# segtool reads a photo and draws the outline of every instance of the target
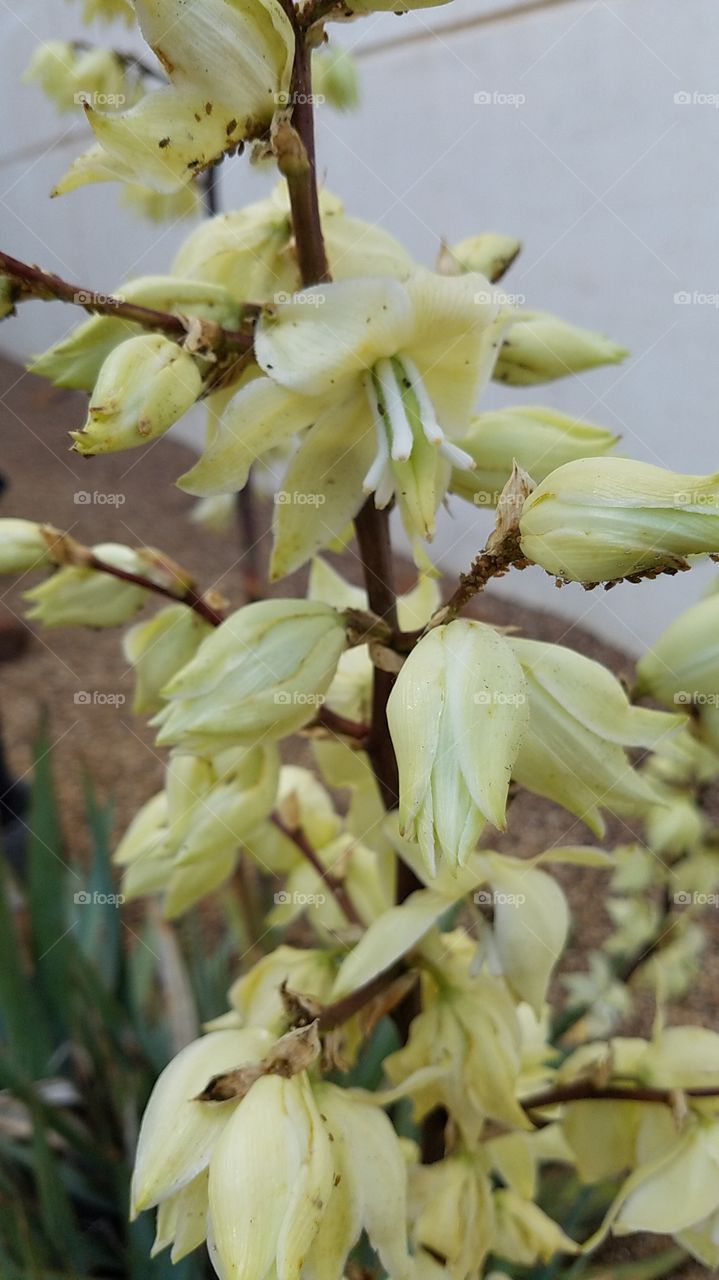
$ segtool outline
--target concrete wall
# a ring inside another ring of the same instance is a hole
[[[487,228],[521,235],[526,250],[506,285],[534,305],[610,334],[633,350],[627,364],[528,392],[491,391],[488,404],[547,403],[623,432],[626,452],[677,470],[703,472],[719,470],[718,413],[719,263],[717,157],[719,153],[719,42],[714,0],[455,0],[446,7],[400,18],[384,14],[337,29],[339,40],[356,49],[362,74],[363,106],[355,116],[321,111],[318,152],[327,184],[355,213],[379,222],[404,240],[416,256],[431,265],[441,236],[453,239]],[[113,186],[89,188],[52,203],[46,193],[85,141],[84,122],[71,115],[58,120],[37,90],[16,83],[37,40],[78,31],[73,5],[46,0],[0,0],[0,33],[5,51],[2,95],[3,140],[0,170],[2,246],[95,288],[111,288],[128,275],[166,269],[188,226],[152,228],[122,209]],[[697,599],[710,569],[639,587],[619,586],[608,596],[571,586],[558,593],[538,570],[504,582],[499,589],[558,608],[635,649],[652,638],[677,610]],[[24,357],[67,330],[71,318],[64,308],[31,304],[0,335],[4,348]],[[444,567],[467,566],[484,535],[487,518],[455,503],[452,521],[436,543]],[[222,170],[223,203],[242,203],[265,191],[270,179],[238,161]]]

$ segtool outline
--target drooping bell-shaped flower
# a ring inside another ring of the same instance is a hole
[[[123,647],[125,656],[132,665],[136,682],[133,709],[136,713],[157,712],[164,704],[160,691],[170,680],[195,654],[200,643],[211,631],[211,626],[194,611],[179,603],[163,609],[148,621],[137,624],[124,636]]]
[[[192,231],[180,249],[172,268],[180,277],[222,286],[239,302],[269,303],[285,301],[301,287],[287,185],[284,181],[276,186],[270,197],[204,221]],[[319,192],[319,207],[325,247],[333,280],[381,276],[406,280],[415,268],[411,258],[401,244],[383,228],[348,215],[337,197],[324,189]]]
[[[453,865],[462,865],[476,844],[486,820],[503,829],[509,781],[528,720],[527,687],[521,667],[508,641],[492,628],[476,621],[458,620],[429,631],[408,657],[393,688],[388,705],[388,722],[398,761],[400,780],[400,820],[403,834],[418,841],[429,869],[435,870],[437,855]]]
[[[646,775],[633,769],[624,748],[652,748],[680,727],[682,717],[632,706],[618,680],[604,666],[562,646],[509,637],[507,641],[522,667],[527,681],[529,721],[512,774],[521,785],[558,803],[581,818],[598,835],[604,831],[601,809],[621,814],[643,814],[663,799],[661,790]]]
[[[31,606],[26,615],[46,627],[76,626],[107,627],[119,625],[128,621],[141,609],[147,598],[148,590],[134,582],[121,580],[99,570],[69,564],[59,569],[44,581],[24,594]],[[123,545],[108,543],[92,547],[93,553],[101,560],[125,572],[143,575],[147,566],[141,554]]]
[[[229,403],[199,463],[179,481],[182,488],[201,495],[243,488],[256,457],[291,440],[297,432],[306,432],[284,478],[276,506],[273,572],[275,578],[293,570],[340,533],[371,492],[378,507],[386,507],[395,495],[412,537],[432,536],[436,509],[446,490],[452,466],[472,465],[468,457],[452,440],[467,430],[475,399],[489,378],[505,320],[485,278],[474,274],[450,279],[419,271],[404,283],[384,278],[343,281],[302,291],[287,302],[265,308],[256,330],[255,352],[265,377],[248,382]]]
[[[316,715],[347,640],[342,616],[329,606],[300,599],[277,599],[248,605],[231,615],[203,641],[194,659],[181,670],[161,692],[167,703],[154,722],[162,726],[158,739],[161,745],[181,744],[186,750],[210,750],[282,737],[296,730]]]
[[[266,131],[278,106],[287,101],[294,45],[293,28],[279,0],[207,0],[178,7],[174,0],[135,0],[135,13],[145,40],[162,63],[169,80],[169,86],[147,94],[130,110],[109,114],[86,105],[86,113],[99,145],[79,158],[56,188],[56,194],[66,193],[85,183],[118,179],[141,183],[164,193],[178,189],[245,139]]]
[[[591,584],[684,567],[688,555],[719,552],[719,475],[699,476],[677,474],[643,462],[611,457],[571,461],[550,474],[525,501],[520,520],[521,546],[526,557],[560,578]]]

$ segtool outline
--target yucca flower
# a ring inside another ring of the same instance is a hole
[[[682,717],[632,706],[618,680],[602,665],[562,646],[509,637],[507,641],[522,667],[528,686],[529,723],[513,769],[513,777],[524,787],[559,804],[581,818],[598,836],[605,830],[601,809],[616,813],[642,815],[664,799],[661,788],[645,774],[633,769],[625,748],[652,748],[681,727]]]
[[[273,1071],[272,1058],[291,1035],[273,1046],[268,1032],[258,1029],[213,1031],[180,1052],[158,1079],[143,1118],[132,1185],[133,1213],[159,1205],[156,1251],[172,1244],[175,1261],[207,1235],[208,1248],[218,1276],[235,1280],[263,1280],[272,1268],[280,1280],[299,1280],[300,1274],[320,1280],[341,1280],[347,1256],[364,1230],[389,1275],[406,1280],[411,1272],[407,1244],[406,1169],[397,1136],[380,1108],[330,1083],[313,1083],[306,1070]],[[206,1101],[208,1082],[226,1074],[230,1086],[226,1101]]]
[[[456,865],[465,863],[487,821],[500,829],[504,828],[507,790],[529,715],[526,682],[519,663],[507,640],[490,626],[475,621],[457,620],[434,629],[424,636],[404,663],[388,702],[388,722],[398,761],[400,780],[400,821],[402,834],[418,841],[430,872],[436,871],[437,857]]]
[[[351,280],[307,289],[288,300],[265,308],[255,331],[255,354],[265,377],[248,381],[228,404],[199,462],[178,483],[188,492],[204,495],[241,489],[255,460],[272,448],[289,443],[298,432],[306,432],[281,484],[275,523],[274,577],[291,572],[341,532],[371,492],[378,507],[386,507],[395,496],[412,537],[431,537],[437,508],[447,489],[452,466],[469,466],[472,461],[452,440],[467,430],[475,401],[490,376],[505,320],[488,282],[477,274],[448,279],[419,270],[404,283],[385,278]]]
[[[169,86],[148,93],[130,110],[109,114],[86,105],[86,115],[99,144],[78,158],[54,191],[61,195],[89,182],[120,180],[143,184],[161,192],[172,192],[192,180],[196,174],[238,146],[245,138],[266,132],[278,107],[287,100],[294,47],[292,26],[279,0],[206,0],[178,9],[173,0],[135,0],[135,12],[143,37],[163,65],[169,79]]]
[[[185,749],[201,751],[242,744],[251,744],[262,738],[278,738],[295,731],[317,714],[347,640],[342,616],[333,608],[301,599],[276,599],[248,605],[231,615],[203,641],[196,655],[162,690],[166,705],[153,722],[161,726],[157,741],[162,745],[182,744]]]

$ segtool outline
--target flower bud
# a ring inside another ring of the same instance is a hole
[[[48,543],[43,535],[41,525],[28,520],[17,518],[2,518],[0,522],[0,573],[23,573],[33,568],[52,563]]]
[[[437,850],[453,866],[464,864],[487,820],[501,830],[504,826],[507,793],[512,769],[528,719],[525,678],[508,642],[488,625],[459,619],[429,632],[410,654],[399,675],[388,704],[388,722],[398,761],[400,780],[400,818],[402,834],[418,841],[430,872],[435,875]]]
[[[454,468],[450,490],[481,506],[496,505],[499,495],[510,477],[514,461],[538,483],[558,467],[580,458],[593,457],[606,453],[617,443],[619,437],[607,429],[582,422],[550,409],[520,407],[482,413],[474,418],[469,434],[460,441],[461,447],[476,463],[475,470]]]
[[[520,748],[512,776],[520,785],[559,804],[581,818],[599,836],[605,831],[601,809],[620,814],[641,815],[664,798],[661,790],[647,777],[632,768],[624,747],[650,748],[681,725],[681,717],[632,706],[618,680],[602,665],[560,645],[511,638],[507,641],[523,668],[528,685],[529,727]]]
[[[107,22],[122,20],[129,26],[133,21],[133,13],[131,0],[84,0],[83,7],[83,22],[88,23],[95,21],[103,21]]]
[[[329,104],[340,111],[352,110],[359,105],[359,82],[356,65],[352,55],[347,48],[330,47],[315,54],[312,61],[313,87],[316,94],[326,99]]]
[[[135,213],[154,223],[170,222],[174,225],[185,219],[198,216],[202,209],[202,195],[198,184],[194,182],[173,193],[159,193],[144,185],[128,183],[124,185],[122,193],[122,204]]]
[[[131,93],[122,63],[112,50],[98,48],[82,51],[72,44],[57,40],[45,43],[37,47],[23,78],[27,82],[36,81],[61,112],[77,109],[82,101],[100,97],[109,106],[126,104]]]
[[[520,314],[506,334],[493,375],[495,380],[513,386],[527,386],[547,382],[603,365],[621,363],[629,352],[600,334],[579,328],[549,313],[529,311]]]
[[[82,431],[70,433],[77,451],[85,457],[143,445],[163,434],[191,407],[202,393],[202,377],[195,359],[174,342],[158,334],[147,334],[124,341],[108,356],[100,371],[90,402],[88,419]]]
[[[527,558],[558,577],[590,584],[685,567],[685,556],[719,551],[719,474],[701,477],[676,474],[643,462],[611,457],[600,459],[583,459],[565,464],[545,478],[524,503],[520,523],[521,547]]]
[[[124,655],[134,668],[136,685],[133,709],[135,713],[157,712],[164,705],[160,691],[178,671],[194,656],[199,645],[212,628],[194,611],[181,603],[163,609],[147,622],[139,623],[125,634],[123,645]]]
[[[701,706],[719,705],[719,596],[712,595],[696,604],[674,619],[637,664],[637,696],[651,696],[666,705],[689,712],[695,704],[701,716]]]
[[[37,586],[25,593],[25,598],[31,602],[27,617],[47,627],[73,626],[112,627],[129,621],[145,602],[148,592],[144,587],[120,579],[96,569],[66,565]],[[145,566],[140,554],[123,545],[109,543],[96,545],[91,551],[100,559],[113,566],[126,572],[142,574]]]
[[[468,238],[452,246],[444,245],[439,259],[438,268],[441,274],[454,275],[470,272],[479,272],[493,283],[501,279],[514,262],[521,251],[521,242],[512,237],[494,233],[487,233]]]
[[[656,854],[674,856],[690,852],[700,845],[705,834],[707,825],[704,816],[695,801],[689,796],[673,796],[669,794],[664,804],[650,810],[645,821],[647,846]]]
[[[168,704],[154,721],[162,727],[157,741],[162,745],[180,744],[190,750],[216,750],[224,745],[256,742],[258,737],[277,739],[297,730],[317,713],[347,641],[342,616],[331,607],[305,600],[279,599],[250,604],[234,613],[203,641],[195,658],[162,690]]]

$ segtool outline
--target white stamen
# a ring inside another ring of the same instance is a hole
[[[438,446],[445,440],[445,435],[437,419],[435,408],[423,382],[422,377],[415,363],[407,355],[402,355],[400,362],[410,383],[416,399],[423,431],[429,442]]]
[[[382,482],[384,474],[389,465],[389,454],[388,427],[386,423],[386,414],[382,413],[372,373],[368,371],[363,378],[363,386],[368,399],[373,418],[377,440],[377,453],[363,481],[363,488],[366,493],[376,491]]]
[[[404,407],[401,391],[394,368],[390,360],[384,358],[377,361],[374,367],[374,371],[380,386],[391,433],[392,444],[391,449],[391,456],[394,461],[407,461],[411,454],[414,441],[411,426]]]
[[[455,467],[463,469],[475,470],[476,463],[472,456],[458,446],[445,439],[440,445],[439,450],[440,454]]]

